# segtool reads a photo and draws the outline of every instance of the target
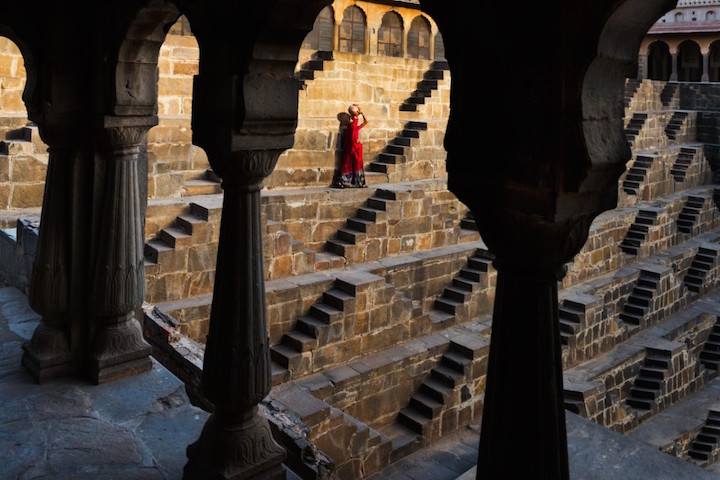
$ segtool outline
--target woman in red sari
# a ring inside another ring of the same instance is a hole
[[[362,188],[367,187],[364,174],[363,153],[363,145],[360,141],[359,136],[360,131],[368,122],[367,118],[358,104],[353,104],[348,109],[351,119],[344,134],[342,157],[342,163],[333,183],[334,186],[339,188],[354,187]],[[359,115],[363,115],[363,124],[358,124]]]

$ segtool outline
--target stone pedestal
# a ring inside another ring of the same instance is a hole
[[[71,368],[72,356],[70,342],[69,310],[70,306],[70,267],[71,190],[70,176],[71,166],[71,151],[67,148],[50,147],[49,158],[39,233],[38,244],[29,293],[29,301],[32,308],[42,316],[41,324],[36,328],[30,341],[23,345],[22,363],[37,383],[66,374]]]

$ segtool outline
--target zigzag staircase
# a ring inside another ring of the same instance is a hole
[[[653,298],[658,292],[660,281],[660,275],[652,271],[641,270],[639,276],[638,280],[623,306],[623,310],[619,315],[620,319],[629,324],[637,326],[642,325],[646,315],[649,313]]]
[[[660,94],[660,98],[662,103],[666,107],[670,105],[676,94],[679,87],[678,83],[672,82],[666,82],[664,87]]]
[[[671,358],[669,353],[659,350],[649,349],[646,355],[643,366],[640,370],[632,388],[626,401],[628,405],[638,409],[656,411],[659,406],[656,400],[661,396],[665,387],[665,381],[669,376],[669,371],[671,364]]]
[[[418,110],[418,106],[425,104],[425,99],[431,96],[433,91],[438,88],[438,81],[444,79],[444,72],[449,69],[449,64],[445,61],[435,61],[431,63],[429,70],[425,72],[421,81],[417,85],[417,89],[413,91],[410,97],[406,99],[400,107],[400,111],[410,111],[414,112]]]
[[[629,107],[631,101],[638,89],[641,83],[641,79],[630,78],[626,80],[625,86],[624,103],[625,108]]]
[[[682,111],[675,111],[672,116],[665,128],[665,132],[669,140],[675,140],[677,137],[689,113]]]
[[[623,181],[623,190],[630,195],[637,195],[641,186],[647,177],[647,173],[653,162],[654,158],[648,156],[638,155],[633,163],[632,167],[630,167]]]
[[[625,134],[628,141],[631,146],[633,144],[635,139],[638,135],[646,121],[648,117],[648,113],[633,113],[633,114],[626,127],[625,128]]]
[[[713,410],[709,410],[704,424],[692,443],[688,451],[688,455],[692,458],[699,461],[703,467],[715,462],[720,456],[720,411]]]
[[[451,285],[445,288],[442,294],[434,300],[433,309],[428,314],[433,325],[437,327],[451,325],[459,321],[470,320],[474,313],[470,309],[472,305],[472,294],[488,286],[488,275],[492,267],[493,255],[486,250],[478,248],[468,259],[467,265],[461,268],[457,275],[453,279]]]
[[[657,220],[658,210],[642,209],[637,214],[633,223],[629,228],[625,237],[620,244],[620,248],[626,253],[637,256],[641,245],[647,238],[650,226],[655,224]]]
[[[360,261],[374,260],[385,254],[380,247],[370,259],[361,251],[363,242],[370,237],[378,238],[387,235],[387,225],[388,215],[399,218],[401,205],[396,201],[397,193],[391,190],[377,189],[375,193],[368,199],[365,206],[358,209],[355,217],[348,218],[344,227],[338,229],[334,238],[328,239],[325,249],[332,253],[345,257],[349,263],[356,263]]]
[[[700,293],[707,279],[709,272],[717,266],[717,261],[720,254],[720,245],[716,244],[705,244],[700,246],[692,262],[682,281],[689,290],[696,293]]]
[[[707,368],[713,370],[718,371],[720,368],[720,317],[716,317],[716,321],[713,325],[709,334],[708,338],[705,342],[699,356],[698,361]]]
[[[584,304],[567,299],[565,299],[559,307],[559,322],[561,341],[562,345],[568,345],[569,341],[569,338],[577,334],[580,330],[586,315],[585,306]]]
[[[688,147],[682,147],[679,152],[673,165],[670,170],[670,172],[673,176],[675,181],[679,183],[683,181],[690,166],[694,160],[697,153],[697,149]]]
[[[436,440],[448,433],[447,429],[439,426],[444,413],[456,407],[470,399],[469,383],[475,374],[472,362],[479,357],[486,344],[473,341],[469,336],[463,341],[451,340],[449,348],[444,352],[438,365],[432,368],[429,376],[423,380],[416,392],[411,396],[408,405],[399,411],[396,423],[383,431],[392,439],[391,461],[395,461]]]
[[[691,195],[687,197],[686,202],[677,219],[677,230],[683,233],[690,234],[693,234],[693,229],[700,213],[702,211],[708,196]]]
[[[371,171],[389,174],[391,174],[396,165],[407,163],[408,159],[408,149],[412,148],[414,140],[419,139],[421,131],[427,131],[427,123],[418,121],[409,121],[398,135],[390,141],[376,159],[369,166]]]
[[[315,73],[324,70],[324,62],[333,60],[334,59],[332,51],[317,51],[312,54],[311,59],[303,64],[295,73],[295,78],[300,81],[300,90],[304,87],[306,81],[313,80],[315,79]]]

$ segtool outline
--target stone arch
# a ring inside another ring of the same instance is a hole
[[[700,82],[702,74],[702,56],[700,47],[695,41],[689,40],[685,40],[678,46],[677,63],[678,81]]]
[[[139,10],[127,29],[119,46],[117,62],[114,73],[113,84],[114,97],[110,110],[117,115],[154,115],[157,110],[157,66],[159,52],[168,30],[178,19],[181,14],[173,4],[162,0],[152,0],[147,7]]]
[[[412,20],[410,28],[408,32],[407,47],[407,53],[410,58],[425,59],[430,59],[430,47],[431,25],[425,16],[419,15]]]
[[[708,63],[708,78],[710,82],[720,82],[720,40],[716,40],[710,44],[709,48]]]
[[[326,6],[319,14],[314,22],[312,31],[306,36],[303,42],[302,48],[318,51],[332,51],[334,47],[334,31],[335,27],[334,14],[334,10],[332,6]]]
[[[710,10],[706,12],[705,17],[705,21],[713,21],[717,20],[717,12],[713,10]]]
[[[402,17],[396,12],[391,10],[385,13],[382,18],[381,24],[378,30],[378,55],[394,57],[403,57],[403,39],[404,29]]]
[[[366,42],[367,34],[367,21],[365,12],[359,7],[352,5],[345,9],[342,21],[339,28],[338,49],[341,52],[354,53],[359,53],[363,54],[367,52]]]
[[[668,81],[672,72],[672,59],[668,45],[664,42],[659,40],[650,44],[648,48],[648,69],[647,78],[653,80]]]

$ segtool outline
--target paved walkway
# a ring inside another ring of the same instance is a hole
[[[36,385],[20,365],[21,345],[30,337],[38,322],[38,316],[28,306],[26,296],[13,287],[0,288],[0,480],[180,480],[186,460],[185,448],[198,437],[208,414],[190,404],[181,382],[156,361],[151,371],[104,385],[93,385],[74,379],[60,379]],[[576,415],[568,414],[568,443],[571,480],[720,480],[720,473],[705,470],[664,453],[647,443],[611,432]],[[471,426],[446,437],[429,448],[415,453],[390,466],[368,480],[476,480],[473,466],[476,462],[480,428]],[[533,446],[519,442],[518,461],[528,461]],[[300,480],[289,471],[287,480]]]

